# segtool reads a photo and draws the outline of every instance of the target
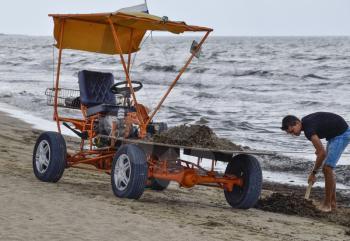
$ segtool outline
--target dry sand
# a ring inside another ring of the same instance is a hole
[[[221,190],[201,186],[189,189],[181,189],[173,182],[168,189],[162,192],[147,190],[139,201],[116,198],[112,193],[109,175],[93,173],[78,169],[67,169],[59,182],[55,184],[40,182],[34,176],[32,170],[32,151],[34,143],[40,131],[34,130],[28,125],[0,112],[0,240],[333,240],[350,240],[350,232],[347,227],[343,226],[322,218],[307,218],[263,211],[257,209],[243,210],[234,210],[227,205]],[[268,185],[268,190],[263,190],[263,195],[271,194],[273,188],[281,185]],[[343,208],[337,212],[348,214],[349,208]],[[283,191],[289,188],[283,187]]]

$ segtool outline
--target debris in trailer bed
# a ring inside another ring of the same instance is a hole
[[[233,143],[227,139],[223,138],[219,138],[213,131],[212,129],[207,126],[203,125],[181,125],[170,128],[170,129],[159,134],[155,134],[152,139],[153,142],[176,145],[192,147],[208,148],[212,149],[225,150],[241,151],[245,149],[241,146]]]

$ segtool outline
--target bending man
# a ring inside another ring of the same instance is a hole
[[[314,167],[308,178],[308,183],[315,183],[316,179],[316,175],[320,168],[322,167],[325,179],[325,196],[323,204],[320,206],[320,210],[326,212],[336,209],[336,184],[334,170],[339,159],[344,150],[350,141],[350,130],[348,125],[344,119],[340,116],[332,113],[324,112],[315,112],[304,117],[300,120],[296,117],[291,115],[285,116],[282,121],[282,125],[281,129],[292,135],[299,136],[302,130],[303,131],[307,139],[311,141],[316,150],[315,154],[317,156]],[[327,147],[325,149],[320,139],[322,139],[326,137],[327,143]]]

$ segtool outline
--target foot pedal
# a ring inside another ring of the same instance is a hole
[[[85,140],[89,139],[88,138],[88,134],[87,131],[81,132],[80,132],[76,130],[70,126],[65,122],[63,122],[63,125],[69,129],[82,139]]]

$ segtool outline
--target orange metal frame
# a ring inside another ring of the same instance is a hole
[[[59,49],[56,79],[55,84],[54,109],[54,114],[53,118],[57,123],[58,132],[61,133],[60,122],[67,122],[73,124],[74,128],[79,130],[86,135],[89,142],[89,146],[88,151],[84,149],[85,142],[84,138],[81,138],[80,150],[75,153],[67,153],[67,167],[73,167],[105,172],[110,174],[113,158],[116,152],[114,140],[110,146],[102,149],[94,149],[93,139],[98,135],[94,130],[94,125],[100,116],[99,114],[87,117],[86,112],[86,107],[82,105],[81,108],[83,119],[77,119],[60,117],[58,111],[58,92],[60,76],[60,71],[62,55],[62,43],[64,36],[64,30],[65,20],[61,18],[62,23],[61,25],[58,45]],[[197,164],[181,160],[177,160],[178,164],[176,170],[168,169],[168,160],[159,160],[154,156],[150,155],[148,158],[148,177],[177,181],[182,187],[191,187],[198,184],[215,186],[226,190],[231,191],[235,185],[240,186],[244,185],[242,179],[232,176],[218,176],[214,169],[217,160],[212,160],[211,170],[206,170],[200,166],[200,158]],[[160,108],[169,94],[176,84],[191,62],[196,53],[192,53],[180,71],[167,90],[150,116],[145,112],[142,105],[138,104],[129,73],[131,61],[131,54],[129,50],[127,63],[122,54],[120,54],[120,58],[125,74],[126,80],[131,92],[134,105],[136,109],[136,114],[140,130],[140,138],[146,137],[146,128]],[[121,46],[117,34],[117,28],[110,18],[108,19],[112,32],[116,50],[122,53]],[[204,36],[197,47],[198,52],[212,30],[207,30]],[[79,164],[86,164],[94,166],[96,168],[88,168]],[[133,36],[133,32],[131,29],[130,40]],[[131,49],[132,40],[129,47]]]

